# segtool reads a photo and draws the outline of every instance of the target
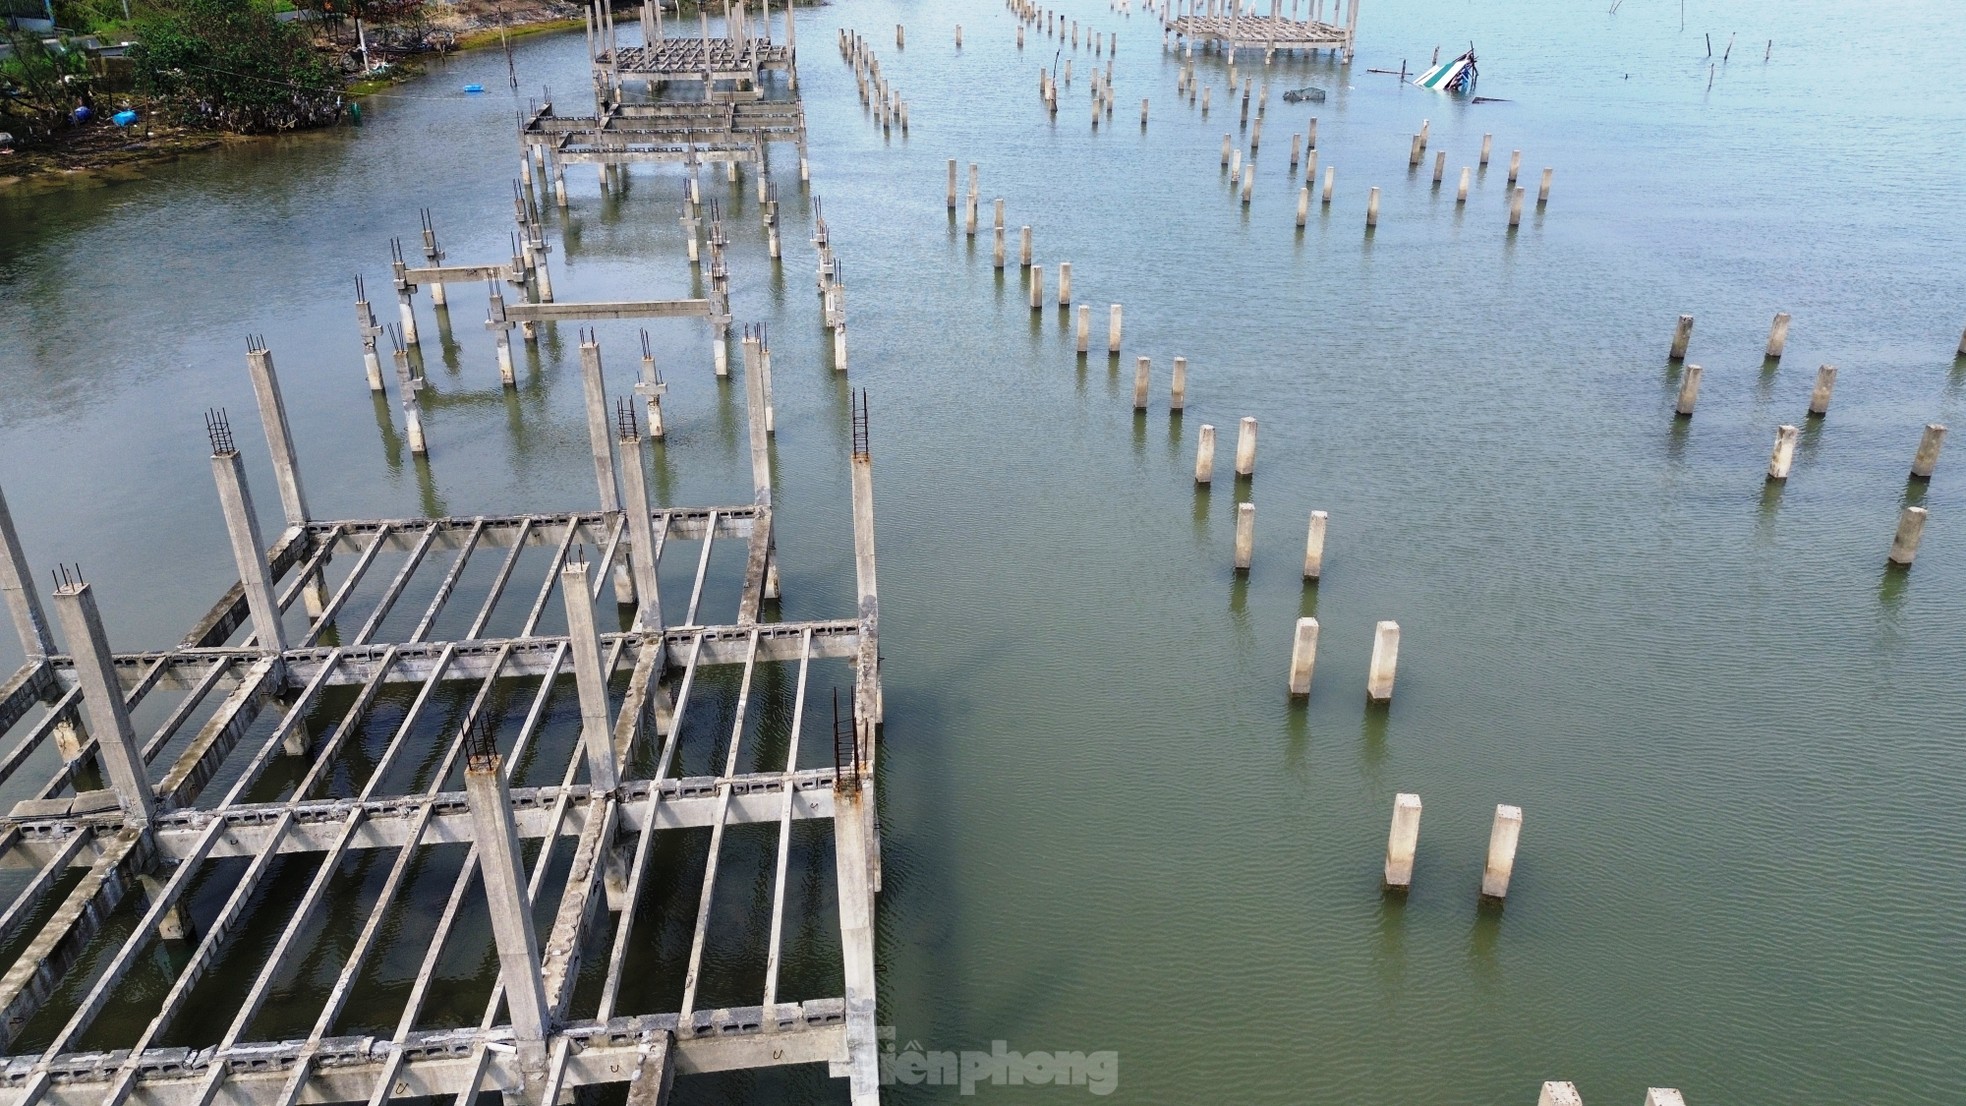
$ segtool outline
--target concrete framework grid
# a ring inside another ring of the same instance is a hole
[[[655,507],[648,501],[645,437],[632,400],[618,400],[610,436],[598,342],[583,334],[581,360],[602,510],[553,514],[323,521],[311,517],[270,351],[254,338],[247,357],[281,502],[282,532],[266,542],[227,416],[207,417],[213,468],[239,579],[171,650],[112,653],[94,594],[78,569],[57,569],[54,602],[68,653],[59,652],[4,500],[0,496],[0,588],[28,659],[0,688],[0,783],[53,764],[52,774],[0,819],[0,865],[30,873],[0,917],[0,938],[16,950],[0,981],[0,1052],[12,1052],[38,1015],[69,1013],[44,1047],[0,1058],[0,1105],[366,1102],[437,1096],[465,1105],[486,1091],[532,1105],[568,1101],[577,1087],[627,1083],[630,1104],[663,1102],[675,1074],[826,1062],[861,1106],[879,1102],[872,914],[881,879],[875,784],[881,705],[868,408],[855,396],[851,458],[857,609],[848,619],[766,621],[779,586],[771,506],[769,356],[760,327],[742,341],[754,501],[717,507]],[[761,991],[755,1004],[704,1009],[699,991],[726,828],[756,822],[778,827]],[[779,994],[787,923],[807,930],[828,919],[788,917],[787,884],[795,821],[831,830],[843,994],[792,1001]],[[335,1035],[369,966],[397,937],[418,860],[445,845],[468,847],[391,1031]],[[626,978],[631,952],[646,966],[653,938],[636,939],[635,922],[657,893],[661,834],[711,829],[687,960]],[[428,1029],[430,1001],[449,938],[488,921],[499,970],[482,1018]],[[340,962],[307,1036],[257,1040],[252,1032],[284,972],[322,958]],[[823,767],[799,767],[816,662],[845,661],[852,682]],[[396,262],[396,282],[490,279],[519,285],[545,268],[536,221],[511,264],[445,271],[426,218],[426,270]],[[557,679],[573,672],[580,730],[554,783],[515,786],[514,768],[554,777],[540,735]],[[265,916],[270,873],[316,859],[299,899],[273,911],[278,936],[262,961],[232,939]],[[213,969],[250,979],[217,1039],[176,1047],[194,995],[207,1018]],[[341,862],[366,853],[390,865],[354,938],[323,931],[324,901],[353,901],[364,879]],[[719,603],[711,553],[719,539],[744,542],[734,624],[702,620]],[[658,571],[664,553],[693,542],[696,558],[680,623],[666,624]],[[746,718],[771,665],[794,673],[790,727]],[[109,1006],[155,1007],[145,1028],[104,1051],[82,1047]],[[623,1014],[624,993],[671,969],[684,983],[670,1013]],[[521,304],[491,324],[623,315],[622,305],[568,305],[523,318]],[[409,703],[378,755],[361,748],[381,700]],[[475,555],[475,578],[500,553],[469,621],[449,606]],[[131,996],[130,978],[169,945],[166,994]],[[181,696],[142,740],[131,712],[157,692]],[[611,576],[626,630],[601,633],[594,608]],[[584,953],[605,943],[598,998],[577,995]],[[717,667],[740,673],[733,705],[696,688]],[[721,296],[625,313],[722,315]],[[366,298],[358,307],[372,387],[381,383]],[[210,883],[225,891],[215,916],[194,917],[193,892]],[[517,581],[528,550],[548,555],[537,585]],[[538,632],[557,590],[568,632]],[[711,764],[711,774],[682,776],[685,761]],[[646,379],[635,391],[660,412]],[[529,870],[522,843],[540,842]]]

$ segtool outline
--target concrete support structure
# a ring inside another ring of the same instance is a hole
[[[1122,325],[1123,321],[1122,304],[1111,304],[1109,315],[1108,352],[1115,355],[1120,351],[1122,343]]]
[[[1057,303],[1060,308],[1068,307],[1072,301],[1071,282],[1071,275],[1072,271],[1070,262],[1060,262],[1058,269],[1058,280]]]
[[[0,489],[0,587],[25,655],[31,658],[53,653],[55,649],[48,623],[4,495]]]
[[[1693,415],[1697,401],[1703,370],[1701,366],[1695,363],[1686,363],[1682,370],[1682,376],[1675,407],[1676,416],[1680,418],[1689,418]]]
[[[1256,466],[1258,435],[1258,423],[1254,417],[1244,417],[1240,421],[1235,463],[1235,469],[1238,476],[1247,477],[1252,476]]]
[[[1765,360],[1779,360],[1784,354],[1791,318],[1788,312],[1779,312],[1773,317],[1765,349]]]
[[[1400,628],[1397,622],[1388,620],[1376,623],[1368,675],[1368,698],[1371,703],[1380,704],[1389,702],[1393,694],[1400,642]]]
[[[1151,368],[1150,358],[1140,356],[1137,360],[1133,391],[1133,406],[1136,411],[1145,412],[1147,405],[1149,392]]]
[[[1389,889],[1405,890],[1410,886],[1417,847],[1417,841],[1422,813],[1422,802],[1417,794],[1401,793],[1395,796],[1384,868],[1383,885]]]
[[[1908,566],[1914,562],[1927,517],[1927,509],[1919,506],[1908,506],[1903,508],[1889,554],[1889,561],[1894,564]]]
[[[1090,332],[1091,328],[1090,319],[1091,309],[1089,305],[1081,304],[1078,308],[1075,341],[1076,352],[1081,355],[1085,355],[1089,352]]]
[[[1830,405],[1837,375],[1837,367],[1828,364],[1820,366],[1812,392],[1808,412],[1809,416],[1815,418],[1825,417]]]
[[[1495,811],[1480,892],[1483,898],[1501,899],[1506,897],[1511,877],[1521,829],[1522,811],[1518,806],[1498,805]]]
[[[613,741],[613,727],[608,696],[608,673],[603,664],[599,635],[596,627],[588,564],[574,561],[560,569],[560,583],[566,614],[570,650],[573,661],[582,719],[581,739],[590,787],[600,791],[613,791],[619,784],[619,771]]]
[[[148,824],[157,806],[135,735],[91,585],[78,579],[66,582],[54,593],[58,617],[73,657],[75,674],[82,694],[82,704],[99,757],[126,826],[141,827]]]
[[[1771,481],[1782,481],[1788,478],[1792,464],[1800,430],[1791,424],[1779,427],[1767,472],[1767,479]]]
[[[1170,412],[1178,414],[1185,409],[1185,398],[1187,375],[1187,364],[1186,357],[1174,357],[1170,385],[1170,398],[1169,402]]]
[[[652,522],[642,439],[630,420],[623,428],[619,441],[622,462],[620,472],[629,541],[628,553],[637,604],[635,623],[636,629],[659,633],[664,627],[658,582],[657,563],[660,547]]]
[[[483,757],[474,755],[466,767],[465,779],[478,867],[485,890],[519,1067],[525,1076],[526,1099],[536,1102],[547,1077],[546,1039],[552,1017],[544,987],[541,958],[518,833],[500,758],[495,752]]]
[[[601,356],[597,338],[590,334],[583,336],[579,346],[585,412],[598,491],[598,501],[602,511],[611,513],[621,509],[616,477],[612,441],[607,413],[607,404]]]
[[[1199,429],[1195,476],[1196,484],[1207,485],[1211,483],[1215,448],[1215,426],[1204,423]]]
[[[1245,502],[1238,505],[1236,519],[1234,538],[1234,568],[1240,572],[1247,572],[1252,565],[1255,518],[1255,506],[1251,503]]]
[[[1943,425],[1934,423],[1926,426],[1923,432],[1912,463],[1911,477],[1921,480],[1930,480],[1939,460],[1947,428]],[[0,525],[5,525],[4,503],[0,503]]]
[[[248,368],[265,433],[286,523],[290,526],[304,526],[308,519],[297,456],[270,350],[255,338],[248,346]]]
[[[1683,361],[1686,357],[1695,318],[1691,315],[1682,314],[1678,318],[1669,352],[1669,359],[1673,361]]]
[[[1647,1088],[1646,1095],[1642,1106],[1685,1106],[1685,1102],[1681,1092],[1675,1088]]]
[[[267,559],[258,519],[245,478],[242,460],[231,442],[228,428],[221,438],[215,431],[212,464],[235,564],[238,570],[251,617],[257,647],[263,652],[281,652],[287,648],[287,641]]]
[[[1295,624],[1288,682],[1289,692],[1293,697],[1303,697],[1309,694],[1314,668],[1319,631],[1319,622],[1313,617],[1300,617]]]
[[[1305,557],[1303,568],[1304,579],[1315,582],[1321,579],[1328,516],[1326,511],[1315,510],[1310,513]]]
[[[1583,1102],[1573,1083],[1567,1082],[1545,1082],[1541,1088],[1537,1106],[1583,1106]]]

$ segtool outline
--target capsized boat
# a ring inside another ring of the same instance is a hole
[[[1475,54],[1471,46],[1470,50],[1456,58],[1436,65],[1414,78],[1412,83],[1418,86],[1438,91],[1465,93],[1473,90],[1478,76]]]

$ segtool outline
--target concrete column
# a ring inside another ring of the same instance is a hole
[[[1825,417],[1830,404],[1838,370],[1832,365],[1822,365],[1819,369],[1810,401],[1808,413],[1810,417],[1820,418]]]
[[[1368,675],[1368,698],[1373,703],[1386,703],[1390,701],[1394,687],[1400,639],[1400,627],[1396,621],[1381,621],[1376,624]]]
[[[952,211],[957,208],[957,179],[958,175],[957,160],[952,158],[947,160],[947,208]]]
[[[51,655],[56,652],[47,621],[4,496],[0,493],[0,586],[25,654],[30,657]]]
[[[1236,471],[1239,476],[1252,476],[1256,465],[1258,426],[1257,420],[1253,417],[1243,417],[1240,422],[1235,464]]]
[[[663,628],[656,564],[656,544],[644,466],[644,451],[640,435],[631,433],[620,437],[619,443],[622,455],[620,474],[630,542],[629,557],[634,586],[634,594],[638,599],[635,625],[644,631],[660,632]]]
[[[1002,271],[1006,265],[1006,251],[1005,230],[1002,226],[994,229],[993,263],[995,268]]]
[[[1694,321],[1694,316],[1683,314],[1678,317],[1669,353],[1669,360],[1682,361],[1686,356]]]
[[[1332,202],[1335,186],[1335,166],[1327,166],[1325,173],[1321,197],[1321,205],[1328,207]]]
[[[1307,223],[1310,198],[1310,186],[1306,184],[1300,188],[1297,204],[1296,217],[1296,227],[1303,228]]]
[[[1584,1106],[1581,1097],[1572,1083],[1566,1082],[1545,1082],[1542,1086],[1538,1101],[1538,1106]]]
[[[865,632],[878,632],[878,604],[871,452],[864,430],[867,417],[863,399],[851,460],[851,481],[858,616]],[[872,714],[871,723],[878,725],[884,712],[884,701],[876,673],[870,705]]]
[[[1676,416],[1680,418],[1689,418],[1693,415],[1697,399],[1703,371],[1700,365],[1693,363],[1687,363],[1682,370],[1682,380],[1676,403]]]
[[[78,580],[55,590],[57,614],[72,657],[88,724],[97,741],[98,756],[117,796],[126,824],[147,825],[156,805],[115,669],[103,625],[90,585]]]
[[[1147,406],[1150,382],[1150,358],[1140,356],[1137,360],[1134,382],[1133,404],[1135,411],[1144,411]]]
[[[1495,811],[1481,891],[1483,898],[1501,899],[1506,896],[1510,880],[1522,823],[1522,811],[1518,806],[1498,805]]]
[[[607,683],[589,583],[589,564],[575,561],[562,567],[560,584],[564,602],[582,716],[582,743],[587,761],[590,785],[600,791],[613,791],[620,782],[612,741],[612,728]]]
[[[1908,566],[1914,561],[1927,517],[1927,509],[1916,506],[1908,506],[1903,509],[1898,527],[1890,550],[1889,559],[1891,563]]]
[[[287,643],[258,520],[245,478],[242,461],[236,450],[226,450],[212,455],[213,469],[236,565],[239,570],[259,650],[269,652],[285,651]]]
[[[1377,226],[1380,196],[1380,188],[1372,187],[1369,191],[1366,215],[1366,225],[1369,229]]]
[[[1479,165],[1485,168],[1490,161],[1492,150],[1492,134],[1484,134],[1480,148],[1479,157]]]
[[[1181,413],[1185,407],[1185,396],[1187,365],[1185,357],[1174,357],[1170,390],[1170,413]]]
[[[1041,310],[1043,297],[1043,265],[1033,265],[1029,272],[1029,305],[1032,311]]]
[[[1923,480],[1930,480],[1939,459],[1947,427],[1941,424],[1928,424],[1925,428],[1913,460],[1911,471],[1912,477]],[[0,524],[4,524],[4,504],[0,504]]]
[[[1315,581],[1321,579],[1322,563],[1328,518],[1327,511],[1315,510],[1310,513],[1303,573],[1305,579]]]
[[[755,503],[769,507],[771,500],[771,479],[768,437],[767,388],[761,339],[748,335],[741,342],[745,374],[746,416],[748,442]]]
[[[1553,168],[1545,167],[1542,171],[1539,187],[1537,206],[1541,208],[1546,206],[1548,202],[1551,188],[1553,173]]]
[[[1767,472],[1767,480],[1786,480],[1789,474],[1799,434],[1798,428],[1792,425],[1784,425],[1779,428]]]
[[[1438,151],[1436,155],[1432,176],[1432,183],[1436,189],[1444,182],[1446,155],[1445,151]]]
[[[579,347],[586,416],[599,495],[601,511],[611,513],[621,509],[616,480],[611,435],[609,431],[601,356],[597,340],[590,336],[581,342]]]
[[[1240,196],[1242,206],[1249,206],[1253,197],[1254,173],[1255,166],[1253,160],[1244,165],[1242,170]]]
[[[1240,572],[1248,572],[1253,560],[1253,550],[1255,515],[1254,503],[1245,502],[1238,505],[1234,538],[1234,568]]]
[[[410,346],[420,346],[417,330],[416,318],[413,306],[413,297],[411,291],[406,287],[398,289],[399,303],[399,312],[404,342]]]
[[[297,458],[270,350],[257,344],[248,349],[248,366],[273,465],[286,522],[290,526],[304,526],[308,518],[304,500]]]
[[[1685,1106],[1684,1098],[1679,1090],[1667,1088],[1648,1088],[1643,1106]]]
[[[471,758],[464,776],[480,872],[484,884],[519,1065],[529,1085],[538,1086],[545,1077],[547,1064],[545,1042],[551,1017],[542,974],[540,956],[515,819],[499,756]]]
[[[1076,329],[1076,352],[1082,355],[1087,354],[1089,350],[1090,320],[1090,306],[1082,304],[1078,309]]]
[[[1508,218],[1508,226],[1513,229],[1519,227],[1521,220],[1524,198],[1524,189],[1517,187],[1511,191]]]
[[[1415,134],[1411,139],[1409,155],[1409,167],[1416,167],[1421,163],[1425,142],[1421,135]]]
[[[1461,170],[1456,196],[1457,205],[1464,205],[1467,199],[1470,183],[1471,171],[1470,167],[1464,166]]]
[[[1289,691],[1292,696],[1301,697],[1308,695],[1312,678],[1320,623],[1315,618],[1305,617],[1296,621],[1289,671]]]
[[[1020,236],[1020,266],[1026,268],[1031,266],[1033,258],[1033,247],[1032,228],[1027,225],[1021,227]]]
[[[1058,290],[1057,303],[1060,308],[1068,307],[1071,302],[1071,262],[1060,262],[1058,269]]]
[[[1122,336],[1122,305],[1114,304],[1110,306],[1109,318],[1108,353],[1117,353],[1121,350]]]
[[[1514,186],[1519,178],[1521,159],[1521,149],[1512,150],[1506,182],[1509,186]]]
[[[1197,484],[1206,485],[1211,483],[1215,446],[1215,427],[1205,423],[1199,428],[1197,457],[1195,472],[1195,480]]]
[[[1384,884],[1387,888],[1404,890],[1410,886],[1422,813],[1422,803],[1418,794],[1400,793],[1395,796],[1384,868]]]
[[[413,376],[406,351],[396,351],[393,357],[405,419],[406,435],[412,455],[427,456],[427,443],[421,419],[420,403],[416,397],[422,383]]]
[[[157,932],[161,940],[183,940],[190,936],[189,917],[181,900],[169,907],[159,918]],[[143,874],[137,878],[147,904],[154,904],[163,894],[167,880],[152,874]]]

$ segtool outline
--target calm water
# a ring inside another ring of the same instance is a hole
[[[813,173],[850,283],[853,382],[873,396],[887,685],[881,969],[883,1020],[928,1049],[1117,1050],[1125,1101],[1531,1103],[1542,1079],[1575,1079],[1589,1102],[1637,1103],[1648,1084],[1683,1087],[1690,1103],[1956,1101],[1966,1046],[1966,684],[1966,456],[1949,456],[1928,489],[1904,480],[1921,425],[1962,420],[1958,132],[1966,98],[1951,72],[1966,19],[1954,4],[1688,3],[1577,4],[1366,2],[1357,65],[1280,60],[1271,86],[1329,88],[1324,105],[1270,103],[1253,206],[1231,200],[1217,152],[1236,121],[1218,56],[1196,59],[1216,93],[1210,119],[1174,99],[1176,66],[1147,18],[1065,0],[1066,12],[1120,36],[1115,120],[1089,133],[1085,50],[1053,124],[1034,92],[1057,47],[989,4],[852,2],[800,15]],[[506,253],[513,103],[459,87],[504,88],[503,58],[485,53],[374,101],[363,129],[231,148],[109,187],[0,198],[0,475],[35,564],[81,560],[121,648],[168,645],[230,579],[199,413],[225,405],[251,425],[243,336],[263,332],[280,365],[315,515],[333,517],[562,509],[593,499],[571,332],[547,335],[516,394],[500,393],[478,290],[457,287],[442,353],[424,300],[432,461],[412,466],[363,388],[350,278],[387,289],[387,243],[430,207],[453,259]],[[773,325],[787,619],[851,609],[844,383],[831,372],[805,238],[811,214],[787,147],[773,165],[786,205],[785,262],[769,265],[748,182],[730,188],[735,314]],[[639,169],[626,194],[603,197],[582,168],[551,259],[561,299],[689,295],[674,169]],[[653,327],[672,388],[657,490],[675,504],[746,500],[740,391],[716,386],[696,327]],[[1063,312],[1030,313],[1018,272],[990,267],[989,200],[1035,230],[1039,263],[1071,261],[1081,302],[1126,305],[1125,362],[1075,358]],[[863,30],[911,107],[912,135],[883,139],[862,112],[832,40],[839,25]],[[1460,104],[1373,74],[1473,40],[1493,104]],[[1221,473],[1241,415],[1262,420],[1259,474],[1197,496],[1190,475],[1197,426],[1221,427]],[[843,1101],[845,1085],[812,1074],[677,1084],[683,1101]],[[1490,812],[1503,801],[1527,812],[1507,909],[1475,903]],[[1425,799],[1415,887],[1403,902],[1377,889],[1394,792]],[[1818,363],[1842,368],[1830,417],[1805,428],[1792,480],[1771,492],[1761,478],[1776,425],[1801,419]],[[1297,232],[1287,146],[1313,113],[1337,198]],[[1697,418],[1675,426],[1666,345],[1677,313],[1698,315],[1691,359],[1707,367]],[[586,86],[578,35],[522,44],[521,80],[578,96]],[[1373,622],[1405,628],[1396,703],[1368,712],[1361,695]],[[982,164],[985,230],[972,244],[942,206],[945,158]],[[1309,706],[1282,694],[1291,624],[1314,612],[1324,633]],[[1916,568],[1886,572],[1884,550],[1905,502],[1932,511]],[[1296,578],[1306,514],[1331,512],[1325,581],[1311,591]],[[1259,507],[1255,571],[1230,573],[1231,518],[1240,499]],[[1532,197],[1519,233],[1506,234],[1503,176],[1519,147]],[[1442,192],[1404,156],[1423,117],[1450,167]],[[1497,155],[1458,210],[1452,184],[1488,131]],[[1786,361],[1764,367],[1760,349],[1775,310],[1795,315]],[[1169,420],[1165,376],[1174,355],[1190,359],[1189,410]],[[633,324],[600,328],[617,383],[632,364]],[[702,845],[663,858],[688,912]],[[1152,411],[1130,410],[1133,356],[1155,358]],[[276,506],[256,427],[242,437],[263,509]],[[1058,1102],[1085,1089],[982,1087],[980,1097]],[[435,863],[420,902],[435,911],[454,871]],[[652,978],[641,1009],[674,1009],[672,981]],[[1377,233],[1362,233],[1366,188],[1384,190]],[[1534,210],[1535,173],[1556,167],[1551,206]],[[892,1102],[946,1101],[942,1088],[893,1088]]]

